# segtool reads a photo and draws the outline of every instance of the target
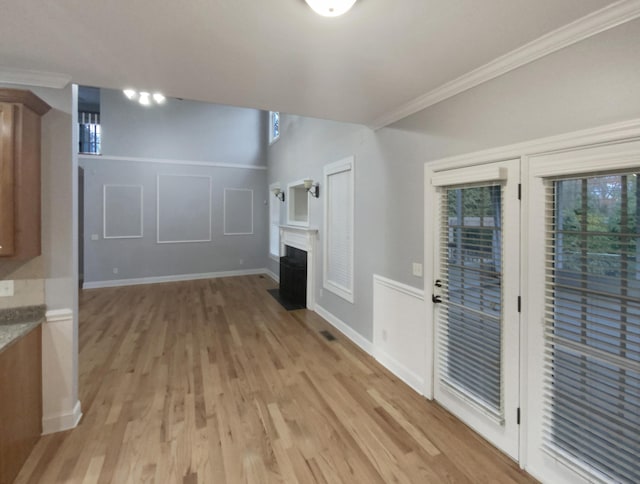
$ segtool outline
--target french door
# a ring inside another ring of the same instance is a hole
[[[527,381],[530,393],[528,400],[528,440],[529,454],[525,467],[543,481],[556,483],[597,482],[638,483],[640,477],[640,141],[633,141],[532,157],[527,167],[529,217],[526,229],[525,282],[530,289],[527,333]]]
[[[518,187],[520,175],[520,159],[473,167],[437,172],[430,178],[435,194],[434,204],[437,211],[434,250],[433,304],[435,327],[434,396],[436,400],[492,443],[517,461],[519,454],[518,410],[519,394],[519,254],[520,240]]]

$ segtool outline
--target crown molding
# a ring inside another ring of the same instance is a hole
[[[67,86],[71,80],[71,76],[65,74],[49,72],[8,68],[0,67],[0,83],[4,83],[28,86],[61,89]]]
[[[422,95],[379,117],[369,126],[375,130],[379,129],[426,108],[532,62],[564,48],[622,24],[640,17],[640,0],[620,0],[606,7],[587,15],[538,38],[478,68],[473,70]]]
[[[445,158],[426,162],[432,172],[436,173],[447,170],[470,167],[496,161],[501,161],[528,156],[545,154],[582,147],[613,143],[629,140],[640,139],[640,118],[626,121],[542,138],[517,143],[509,145]]]

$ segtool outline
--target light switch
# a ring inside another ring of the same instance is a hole
[[[413,266],[413,275],[417,277],[422,277],[423,275],[423,268],[421,263],[415,263],[414,261]]]
[[[14,281],[12,280],[6,280],[4,281],[0,281],[0,297],[10,297],[14,295]]]
[[[97,234],[92,234],[91,236],[91,240],[94,241],[100,240],[99,239],[99,235]]]

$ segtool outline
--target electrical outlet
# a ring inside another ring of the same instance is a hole
[[[0,281],[0,297],[10,297],[14,295],[14,281],[12,280],[6,280],[4,281]]]
[[[244,264],[244,260],[243,259],[239,259],[239,264],[242,265]]]
[[[382,339],[383,341],[387,341],[387,332],[386,330],[382,330]]]
[[[92,234],[91,236],[91,240],[94,241],[100,240],[99,239],[99,235],[97,234]]]
[[[113,274],[118,274],[119,270],[118,268],[113,268]]]
[[[414,276],[418,277],[422,277],[423,275],[423,267],[421,263],[418,263],[414,262],[412,271]]]

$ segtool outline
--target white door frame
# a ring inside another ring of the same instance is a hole
[[[498,419],[480,406],[443,384],[439,384],[437,318],[432,316],[434,323],[432,365],[434,374],[433,395],[438,401],[493,444],[515,460],[519,458],[519,432],[517,420],[519,401],[519,336],[520,316],[517,309],[517,300],[519,293],[520,204],[518,198],[518,185],[520,181],[520,158],[431,173],[428,189],[434,202],[432,213],[437,214],[441,206],[439,188],[454,187],[472,184],[483,184],[500,183],[502,187],[502,266],[502,321],[501,366],[502,418]],[[433,292],[433,282],[440,274],[439,254],[441,249],[437,240],[441,228],[434,224],[431,236],[433,251],[431,255],[433,278],[425,280],[425,293]],[[431,303],[432,314],[437,314],[442,306]]]
[[[522,161],[522,199],[523,227],[528,222],[524,219],[530,211],[528,196],[529,163],[527,160],[532,156],[576,148],[640,139],[640,118],[626,121],[514,144],[445,158],[425,163],[424,180],[424,273],[426,288],[430,289],[435,277],[433,256],[434,252],[433,234],[435,229],[434,209],[437,205],[436,193],[431,187],[432,174],[455,168],[477,166],[492,162],[521,157]],[[520,404],[521,412],[519,465],[533,476],[542,480],[546,479],[544,468],[540,468],[539,463],[530,457],[538,450],[529,441],[530,429],[537,425],[532,419],[529,411],[531,404],[538,396],[529,391],[526,384],[521,384],[520,389]],[[525,383],[529,372],[528,329],[537,323],[529,317],[531,303],[529,296],[527,275],[528,266],[521,260],[521,276],[522,306],[520,340],[521,344],[520,357],[520,380]],[[433,304],[430,297],[425,297],[425,321],[427,337],[432,338],[427,345],[424,388],[423,393],[428,399],[433,399],[434,390],[434,335]],[[527,234],[523,232],[521,253],[526,254],[529,245]],[[574,473],[570,475],[576,481]]]

